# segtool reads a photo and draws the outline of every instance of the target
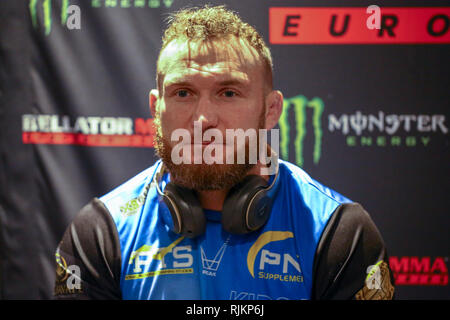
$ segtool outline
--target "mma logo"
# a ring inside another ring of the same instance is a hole
[[[43,18],[43,24],[45,35],[47,36],[50,34],[52,25],[52,0],[43,0],[41,7],[38,5],[39,0],[29,0],[29,9],[32,21],[32,24],[35,29],[39,29],[38,20],[38,10],[42,10]],[[69,5],[69,0],[57,0],[57,6],[61,5],[60,11],[60,15],[61,25],[66,26],[70,30],[77,29],[81,29],[81,11],[78,5]]]
[[[448,257],[434,257],[426,256],[422,257],[412,256],[404,256],[400,257],[396,256],[391,256],[389,259],[389,265],[393,273],[396,285],[433,286],[447,286],[449,283],[448,269],[447,265]]]
[[[321,119],[324,108],[323,100],[317,97],[309,100],[303,95],[299,95],[291,98],[284,99],[283,106],[283,111],[279,120],[280,136],[280,147],[281,157],[287,161],[289,158],[289,151],[291,132],[289,110],[293,108],[295,115],[294,122],[296,126],[295,129],[295,138],[294,142],[295,154],[295,162],[301,167],[304,163],[304,142],[306,134],[306,128],[307,108],[312,109],[313,113],[312,118],[312,123],[314,139],[313,156],[313,162],[317,165],[321,157],[322,133]]]

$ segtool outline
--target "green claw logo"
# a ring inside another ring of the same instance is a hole
[[[293,106],[295,114],[296,131],[296,135],[294,143],[296,163],[300,166],[304,165],[303,144],[306,133],[306,108],[311,108],[313,111],[313,115],[312,122],[314,134],[314,139],[313,160],[314,164],[318,164],[321,156],[321,147],[322,137],[321,118],[324,108],[323,100],[317,97],[309,100],[303,95],[299,95],[291,98],[284,99],[283,106],[283,111],[279,120],[280,134],[280,152],[282,158],[288,160],[289,158],[290,133],[289,114],[289,109]]]
[[[45,35],[49,35],[51,31],[52,21],[51,11],[52,9],[52,0],[43,0],[42,5],[43,14],[44,18],[44,27]],[[38,4],[39,0],[29,0],[29,8],[33,26],[36,30],[38,27],[38,21],[37,16]],[[61,24],[66,26],[68,14],[67,16],[69,4],[69,0],[61,0]]]

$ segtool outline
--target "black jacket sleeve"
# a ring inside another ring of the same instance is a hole
[[[121,261],[120,243],[116,227],[108,210],[100,200],[95,198],[83,208],[82,208],[65,232],[56,250],[56,276],[54,294],[54,299],[121,299],[120,281]]]
[[[331,300],[347,300],[351,299],[364,300],[388,300],[393,299],[394,289],[393,277],[388,265],[388,257],[383,239],[369,215],[360,204],[355,203],[341,204],[335,211],[326,226],[320,240],[316,251],[313,269],[313,281],[312,298],[318,300],[322,299]]]

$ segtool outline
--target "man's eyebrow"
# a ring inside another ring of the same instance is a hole
[[[219,80],[218,85],[223,86],[244,86],[248,85],[248,81],[245,79],[239,80],[241,79],[229,79],[227,80],[220,81]]]
[[[248,83],[247,79],[226,79],[217,82],[217,85],[222,86],[246,86],[249,84]],[[193,82],[188,80],[182,79],[172,79],[174,80],[170,80],[165,83],[165,87],[170,87],[177,86],[177,87],[181,86],[185,86],[187,87],[192,86]]]
[[[181,81],[175,80],[171,81],[169,81],[165,83],[165,87],[180,86],[188,86],[192,85],[192,83],[188,81],[180,80]]]

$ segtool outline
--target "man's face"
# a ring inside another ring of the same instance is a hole
[[[199,190],[215,190],[229,188],[240,180],[252,166],[251,164],[188,164],[174,165],[170,159],[172,148],[180,142],[171,140],[172,132],[177,129],[186,129],[194,138],[194,122],[201,124],[203,132],[209,129],[218,129],[224,138],[222,147],[224,155],[231,150],[238,151],[234,144],[225,144],[226,129],[252,129],[266,128],[266,94],[265,70],[256,50],[244,42],[233,37],[226,39],[202,42],[192,42],[177,40],[171,41],[161,54],[158,66],[160,71],[159,92],[152,91],[150,98],[151,108],[158,126],[157,143],[157,151],[169,170],[174,181],[187,187]],[[194,141],[191,141],[192,160],[194,158]],[[202,143],[202,151],[206,147],[206,143]]]

